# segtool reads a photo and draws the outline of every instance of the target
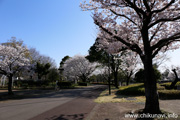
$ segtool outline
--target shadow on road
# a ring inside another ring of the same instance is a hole
[[[65,115],[63,114],[59,116],[54,116],[50,118],[47,119],[50,120],[82,120],[86,117],[84,116],[88,113],[83,113],[79,114]]]
[[[105,89],[107,87],[105,86],[103,87],[86,88],[74,89],[67,89],[58,91],[50,90],[30,90],[20,91],[16,91],[14,92],[15,94],[11,96],[10,96],[5,93],[0,93],[0,102],[8,100],[16,100],[29,99],[44,98],[48,98],[48,100],[43,102],[52,102],[51,98],[59,98],[63,97],[72,98],[81,97],[89,99],[93,99],[97,97],[98,96],[94,96],[91,94],[95,91],[101,91]],[[20,103],[19,103],[18,105],[24,105]],[[28,103],[26,104],[30,104],[32,103]],[[2,106],[0,107],[4,107],[6,106]],[[32,105],[34,103],[33,101]]]

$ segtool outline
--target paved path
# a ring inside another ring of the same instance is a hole
[[[176,100],[160,100],[160,108],[163,110],[167,111],[171,113],[174,113],[180,115],[180,100],[178,99]]]
[[[93,90],[87,93],[87,91],[85,94],[81,94],[80,97],[79,97],[68,102],[62,105],[60,105],[55,108],[45,112],[31,119],[32,120],[82,120],[87,117],[88,113],[89,114],[96,104],[96,103],[92,101],[97,97],[98,97],[99,93],[102,92],[103,89],[97,88]]]
[[[103,87],[96,86],[92,86],[94,87],[90,87],[81,89],[65,90],[58,92],[52,92],[52,93],[42,97],[36,98],[17,100],[15,100],[7,102],[1,102],[0,105],[0,120],[29,120],[27,119],[36,120],[45,120],[43,119],[50,120],[70,120],[70,119],[74,120],[78,119],[79,120],[85,118],[93,108],[96,105],[93,101],[103,89],[99,89]]]

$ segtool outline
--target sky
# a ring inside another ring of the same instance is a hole
[[[63,57],[67,55],[72,56],[77,55],[75,54],[87,55],[89,49],[93,44],[96,38],[97,31],[91,16],[91,12],[84,11],[83,12],[79,6],[82,0],[0,0],[0,43],[5,42],[12,37],[23,40],[25,44],[29,47],[33,47],[42,54],[50,57],[55,60],[58,68],[60,62]],[[163,64],[163,66],[180,65],[179,58],[180,60],[180,50],[176,50],[176,51],[168,53],[171,60]]]
[[[88,50],[93,44],[95,40],[96,36],[96,30],[90,12],[83,12],[79,6],[81,0],[0,0],[0,43],[5,42],[12,37],[23,40],[25,44],[29,47],[33,47],[42,54],[50,57],[55,60],[58,67],[62,58],[67,55],[72,56],[76,54],[86,55],[88,54]]]

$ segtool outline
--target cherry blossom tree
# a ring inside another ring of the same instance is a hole
[[[93,63],[91,63],[83,56],[77,55],[73,57],[66,60],[63,66],[64,70],[63,72],[64,76],[65,76],[71,80],[74,80],[76,82],[80,79],[84,82],[86,82],[89,77],[91,74],[95,69],[97,64]]]
[[[80,5],[83,10],[89,10],[93,11],[93,18],[95,23],[100,29],[102,31],[114,39],[106,39],[102,38],[102,43],[108,45],[114,43],[112,42],[117,42],[116,46],[120,49],[125,48],[129,49],[137,53],[140,57],[144,66],[145,74],[145,91],[146,101],[145,105],[144,112],[153,113],[160,113],[159,103],[157,91],[156,81],[154,76],[153,67],[153,59],[161,53],[163,53],[169,50],[173,50],[178,48],[179,46],[176,42],[180,40],[180,0],[120,0],[91,0],[88,2],[85,0]]]
[[[139,63],[140,65],[140,61],[138,57],[135,53],[130,51],[126,51],[126,52],[121,58],[121,62],[122,60],[120,68],[122,72],[123,72],[126,79],[126,85],[129,85],[130,80],[135,73],[136,73],[138,69],[137,70]]]
[[[29,64],[29,60],[26,55],[27,51],[28,52],[26,47],[24,46],[20,46],[22,45],[15,44],[14,46],[8,45],[0,45],[0,74],[2,74],[8,77],[9,80],[8,85],[8,93],[9,95],[13,94],[12,89],[12,78],[14,75],[16,73],[21,70],[25,68],[28,68]]]

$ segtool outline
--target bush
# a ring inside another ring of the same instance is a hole
[[[72,82],[66,81],[62,81],[64,82],[58,82],[58,86],[61,88],[72,88],[73,86],[72,87]]]
[[[145,95],[145,93],[144,84],[142,83],[138,84],[134,84],[127,86],[121,86],[119,92],[118,90],[118,94],[129,95]]]
[[[132,84],[134,85],[124,86],[120,87],[120,88],[117,94],[126,95],[136,95],[134,96],[139,95],[145,95],[145,91],[144,84]],[[159,95],[159,98],[162,99],[180,99],[180,90],[166,90],[162,85],[161,87],[158,83],[157,86],[158,91]]]
[[[48,86],[49,85],[49,81],[47,80],[36,80],[38,81],[30,80],[16,80],[18,81],[14,81],[14,85],[18,87],[28,88],[29,87],[35,87]]]
[[[134,80],[139,83],[144,83],[144,69],[140,69],[135,75],[135,76]],[[156,76],[154,76],[157,81],[160,81],[162,76],[159,70],[158,70],[156,65],[153,66],[154,70],[154,75]]]
[[[162,99],[180,99],[180,90],[159,90],[158,93],[159,93],[159,97]]]
[[[160,85],[161,84],[157,84],[157,90],[165,90],[165,87]]]
[[[89,83],[85,82],[78,82],[78,85],[81,86],[88,86]]]
[[[108,85],[108,83],[106,82],[91,82],[91,84],[100,85]]]
[[[170,88],[170,86],[172,82],[168,82],[166,83],[162,83],[161,86],[164,86],[166,88]],[[178,87],[176,86],[180,86],[180,82],[177,82],[175,86],[175,89]]]

